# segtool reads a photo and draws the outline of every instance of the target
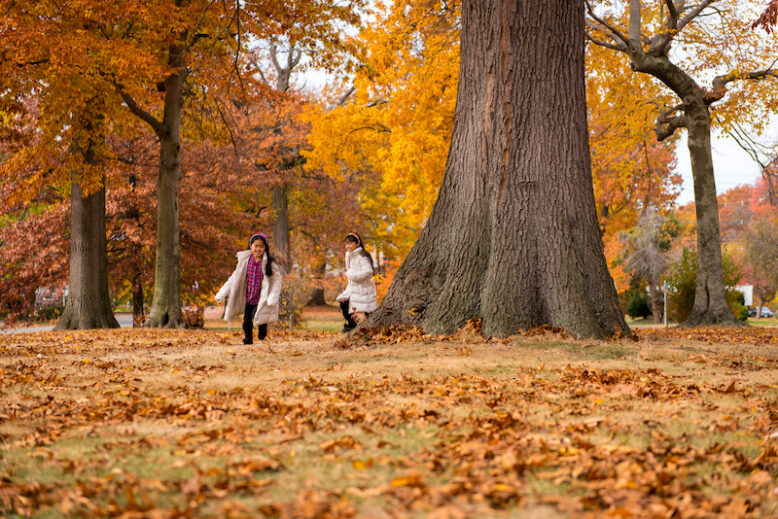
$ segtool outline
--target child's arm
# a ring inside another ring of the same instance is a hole
[[[235,271],[219,290],[215,297],[215,301],[219,302],[223,301],[229,294],[233,283],[234,283],[234,279],[237,275],[237,271]]]
[[[273,274],[270,279],[270,284],[269,291],[267,299],[267,305],[272,306],[278,304],[279,299],[282,286],[282,277],[280,269],[274,263],[271,267]]]

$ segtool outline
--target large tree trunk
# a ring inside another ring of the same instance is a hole
[[[577,337],[608,337],[628,331],[606,263],[595,211],[589,155],[584,84],[584,3],[564,1],[465,0],[463,5],[460,71],[454,129],[444,180],[428,223],[396,276],[381,307],[369,317],[370,324],[414,323],[433,333],[449,333],[480,315],[484,335],[505,337],[524,329],[546,324],[564,329]]]
[[[56,330],[75,329],[118,328],[119,324],[112,311],[108,287],[107,249],[105,211],[105,187],[85,197],[76,174],[72,174],[71,185],[70,252],[69,291],[65,309],[55,326]]]
[[[710,140],[711,126],[709,110],[700,99],[690,103],[688,96],[685,110],[687,118],[688,144],[693,175],[697,226],[697,272],[694,305],[691,313],[681,326],[695,326],[709,324],[738,324],[737,320],[729,309],[726,300],[722,261],[720,231],[717,200]]]
[[[180,70],[166,79],[163,124],[165,131],[160,132],[160,159],[157,200],[157,239],[154,286],[150,315],[144,326],[151,327],[181,328],[180,279],[180,241],[178,195],[180,175],[180,133],[183,102],[183,87],[186,74],[183,46],[172,46],[169,52],[170,65]]]

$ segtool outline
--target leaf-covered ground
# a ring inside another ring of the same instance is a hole
[[[273,331],[266,343],[243,347],[237,332],[128,330],[0,335],[0,515],[11,517],[268,517],[299,518],[642,517],[646,518],[775,517],[778,511],[778,328],[745,328],[733,330],[639,330],[637,340],[581,343],[546,330],[501,341],[487,341],[469,329],[445,339],[402,329],[350,343],[335,333]]]

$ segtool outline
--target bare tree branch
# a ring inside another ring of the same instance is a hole
[[[687,24],[695,18],[706,8],[710,5],[717,0],[704,0],[699,4],[691,10],[677,25],[676,32],[680,32]]]
[[[628,46],[630,40],[625,35],[614,26],[613,26],[595,14],[588,0],[585,0],[586,6],[590,17],[603,27],[596,28],[601,30],[604,27],[607,31],[603,31],[616,41],[621,41],[624,45]]]
[[[386,104],[389,102],[387,99],[382,97],[383,98],[378,98],[373,100],[369,102],[364,105],[366,107],[374,107],[379,105]]]
[[[588,40],[594,44],[614,50],[622,52],[626,52],[626,47],[619,42],[615,43],[610,43],[603,41],[597,39],[593,37],[588,33],[586,33],[585,36]]]
[[[666,30],[653,36],[650,40],[649,45],[648,54],[654,56],[661,56],[666,54],[670,44],[677,33],[678,9],[673,0],[665,0],[665,4],[668,8],[668,16],[665,22],[665,26]]]
[[[666,26],[669,29],[675,29],[677,24],[678,18],[678,13],[674,4],[673,0],[665,0],[665,4],[667,5],[669,14]]]
[[[282,70],[281,66],[278,61],[277,56],[277,49],[275,41],[271,39],[270,44],[270,54],[271,60],[278,73]]]
[[[352,86],[351,86],[348,91],[345,92],[339,99],[335,106],[340,106],[344,105],[354,92],[356,87]]]

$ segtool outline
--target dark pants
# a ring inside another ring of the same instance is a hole
[[[257,304],[251,305],[253,304],[246,303],[244,314],[243,328],[244,334],[244,344],[249,344],[253,343],[253,321],[257,308]],[[257,329],[258,340],[264,340],[267,335],[267,324],[259,324]]]
[[[343,315],[346,320],[346,324],[343,329],[351,329],[356,328],[357,324],[353,318],[353,314],[349,310],[350,304],[350,300],[340,302],[340,308]],[[371,314],[365,313],[366,318]]]
[[[340,302],[340,308],[343,315],[346,320],[346,325],[343,327],[350,329],[354,328],[358,325],[353,318],[353,317],[349,310],[350,300]]]

